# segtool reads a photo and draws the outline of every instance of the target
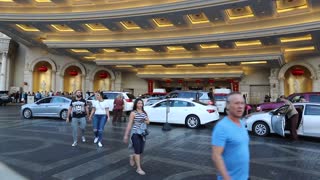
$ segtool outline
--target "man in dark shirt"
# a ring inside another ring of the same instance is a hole
[[[83,98],[82,96],[82,92],[79,90],[78,90],[74,93],[76,94],[76,98],[71,101],[70,106],[68,111],[68,115],[66,121],[67,122],[69,122],[69,118],[72,111],[72,127],[73,139],[73,143],[72,145],[73,147],[77,145],[78,137],[78,133],[77,135],[79,123],[80,124],[80,128],[82,132],[82,142],[85,142],[86,140],[84,134],[85,134],[86,122],[86,116],[90,115],[89,114],[88,107],[86,102]]]

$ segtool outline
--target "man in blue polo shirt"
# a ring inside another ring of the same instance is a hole
[[[240,120],[244,111],[245,107],[245,102],[242,95],[238,92],[234,92],[229,94],[227,98],[227,109],[228,115],[221,120],[216,125],[213,130],[212,137],[212,159],[219,173],[218,176],[218,180],[222,179],[225,180],[248,180],[249,176],[249,138],[247,130],[245,127],[244,123]]]

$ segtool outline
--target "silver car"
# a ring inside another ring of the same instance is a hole
[[[71,99],[65,97],[59,96],[51,96],[53,97],[48,97],[41,99],[34,103],[28,104],[23,105],[21,108],[21,112],[23,117],[27,119],[29,119],[33,117],[58,117],[64,120],[67,118],[67,114],[71,101]]]
[[[261,112],[253,113],[246,117],[245,120],[248,131],[252,131],[255,134],[259,136],[265,136],[271,133],[275,133],[283,136],[288,133],[289,127],[286,126],[286,119],[285,115],[288,109],[288,105],[284,105],[277,109],[267,112]],[[297,130],[298,135],[316,137],[320,137],[320,103],[294,103],[294,105],[297,110],[299,114],[299,118]]]

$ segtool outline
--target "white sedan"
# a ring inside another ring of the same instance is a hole
[[[219,119],[219,114],[216,107],[211,105],[205,104],[200,102],[196,102],[192,100],[180,98],[173,98],[161,100],[150,106],[145,106],[144,108],[148,115],[151,122],[165,123],[167,117],[168,123],[177,124],[184,124],[190,128],[196,128],[204,124],[215,121]]]
[[[277,109],[267,112],[261,112],[253,113],[247,117],[245,119],[246,124],[248,131],[253,131],[255,135],[261,136],[265,136],[270,133],[274,133],[278,134],[282,136],[289,132],[289,127],[286,127],[286,121],[285,114],[288,108],[288,105],[284,105]],[[320,137],[320,104],[316,103],[294,103],[295,107],[299,113],[299,118],[297,131],[298,135]]]

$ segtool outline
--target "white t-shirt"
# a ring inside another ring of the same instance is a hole
[[[102,115],[106,115],[106,108],[107,108],[109,109],[108,105],[106,101],[101,102],[97,100],[94,100],[92,103],[92,105],[95,109],[95,114]]]

